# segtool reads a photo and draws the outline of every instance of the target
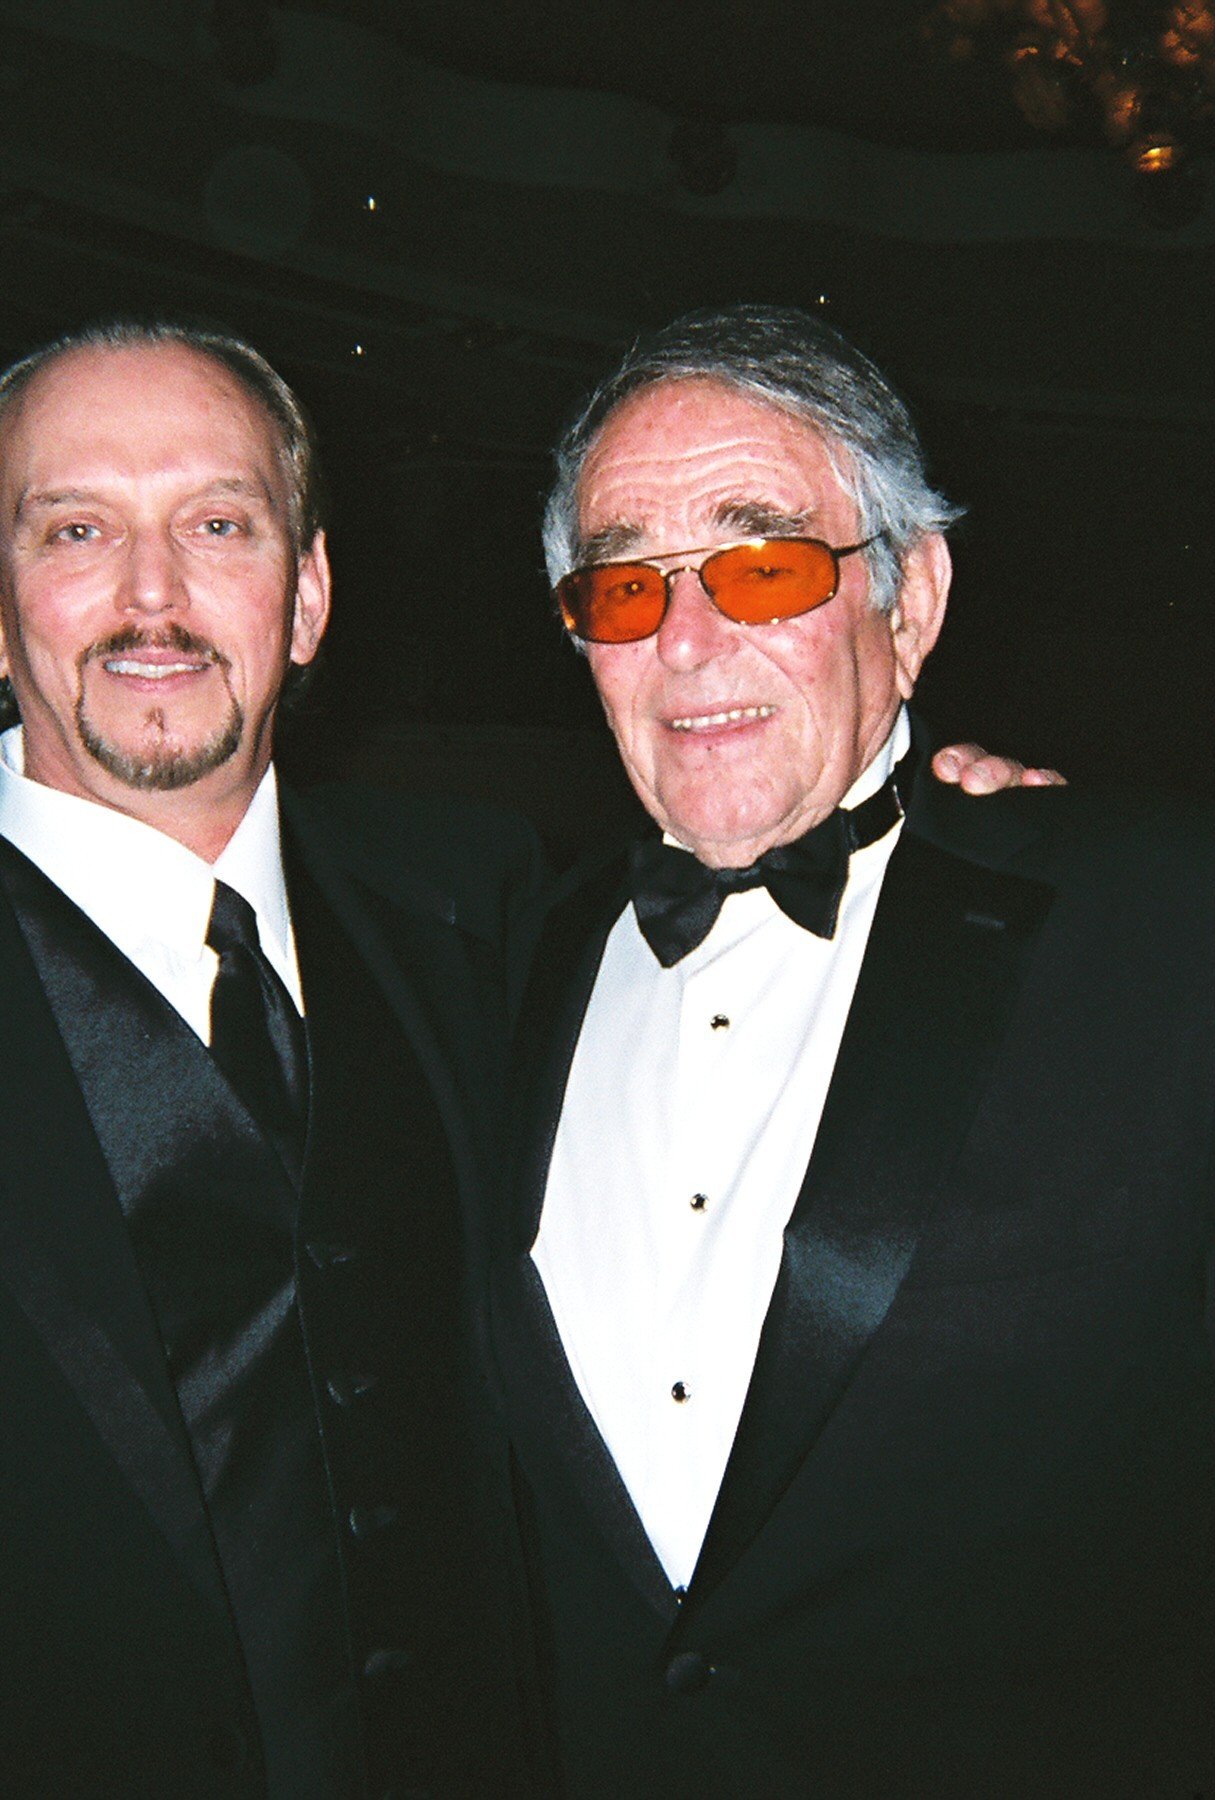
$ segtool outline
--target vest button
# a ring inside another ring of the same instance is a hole
[[[349,1529],[357,1540],[365,1540],[393,1523],[397,1517],[399,1509],[391,1504],[382,1503],[377,1505],[352,1507],[348,1516]]]
[[[668,1664],[665,1674],[665,1682],[668,1689],[675,1693],[689,1695],[700,1692],[707,1686],[714,1671],[707,1657],[697,1652],[688,1651],[676,1654]]]
[[[358,1249],[347,1242],[325,1239],[312,1239],[305,1242],[306,1253],[317,1268],[324,1271],[350,1263],[357,1259]]]
[[[344,1408],[352,1406],[356,1400],[374,1389],[378,1384],[378,1378],[370,1374],[336,1371],[326,1378],[326,1390],[335,1404]]]
[[[366,1678],[373,1681],[392,1675],[403,1675],[410,1671],[413,1660],[407,1652],[398,1648],[382,1648],[370,1652],[366,1658],[363,1667],[363,1673]]]

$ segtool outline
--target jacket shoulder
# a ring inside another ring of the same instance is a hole
[[[908,827],[931,843],[989,869],[1012,873],[1046,885],[1057,896],[1056,919],[1070,930],[1122,947],[1118,953],[1137,964],[1172,944],[1179,954],[1198,955],[1215,940],[1215,807],[1199,798],[1142,788],[1068,788],[1014,790],[979,799],[932,783],[919,785],[908,814]]]
[[[494,943],[533,902],[547,880],[547,864],[537,834],[523,817],[483,803],[430,795],[409,795],[356,783],[329,783],[290,798],[289,813],[293,825],[320,839],[327,853],[345,872],[390,902],[423,912]]]

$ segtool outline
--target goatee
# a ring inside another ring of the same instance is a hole
[[[174,623],[153,634],[131,626],[90,647],[81,660],[76,715],[77,730],[84,748],[102,768],[128,787],[142,791],[166,792],[188,787],[227,762],[239,748],[244,734],[244,713],[229,687],[230,710],[225,721],[202,745],[189,749],[164,737],[165,721],[160,707],[150,707],[146,722],[162,739],[144,750],[130,750],[108,740],[88,718],[83,677],[87,664],[150,649],[176,651],[184,655],[203,658],[221,672],[227,685],[227,661],[213,646]]]

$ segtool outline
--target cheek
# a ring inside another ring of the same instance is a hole
[[[632,659],[623,647],[608,648],[590,645],[587,652],[589,666],[599,699],[613,732],[624,742],[636,736],[638,723],[643,716],[642,703],[642,685],[640,672],[632,666]]]
[[[895,666],[891,635],[887,621],[865,609],[856,618],[826,619],[816,633],[789,644],[779,658],[781,670],[790,688],[795,690],[821,727],[828,727],[834,714],[844,723],[849,712],[873,689],[889,692],[894,684]]]
[[[26,658],[33,670],[49,677],[52,670],[57,671],[62,683],[75,688],[80,662],[91,645],[113,630],[119,622],[98,581],[81,577],[71,581],[26,579],[14,600],[7,630],[10,648]]]
[[[33,667],[71,669],[74,673],[78,660],[91,639],[86,620],[79,608],[67,608],[57,599],[51,604],[42,604],[36,594],[22,597],[22,603],[10,629],[10,641],[20,645],[21,651]]]
[[[192,617],[185,622],[215,640],[234,662],[252,671],[276,667],[291,648],[295,627],[293,599],[285,598],[284,589],[263,580],[255,589],[236,580],[221,594],[213,595],[210,604],[200,600],[191,608]]]
[[[789,752],[794,755],[807,738],[816,742],[831,726],[854,685],[851,670],[852,652],[849,634],[825,621],[816,621],[813,627],[808,623],[798,632],[788,631],[783,639],[762,643],[763,668],[757,671],[757,689],[778,704],[781,710],[781,736],[789,741]]]

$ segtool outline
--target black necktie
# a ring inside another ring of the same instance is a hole
[[[901,819],[902,811],[893,774],[881,789],[853,809],[838,808],[794,842],[773,848],[744,869],[710,869],[691,854],[652,835],[634,843],[630,852],[633,901],[639,927],[660,964],[669,968],[706,939],[728,894],[765,885],[778,907],[799,925],[824,939],[833,937],[852,852],[877,841]]]
[[[308,1094],[307,1040],[303,1021],[285,986],[261,950],[255,909],[223,881],[217,880],[206,941],[220,958],[211,999],[211,1050],[216,1062],[258,1122],[272,1134],[289,1157],[293,1172],[298,1174],[306,1130]]]

